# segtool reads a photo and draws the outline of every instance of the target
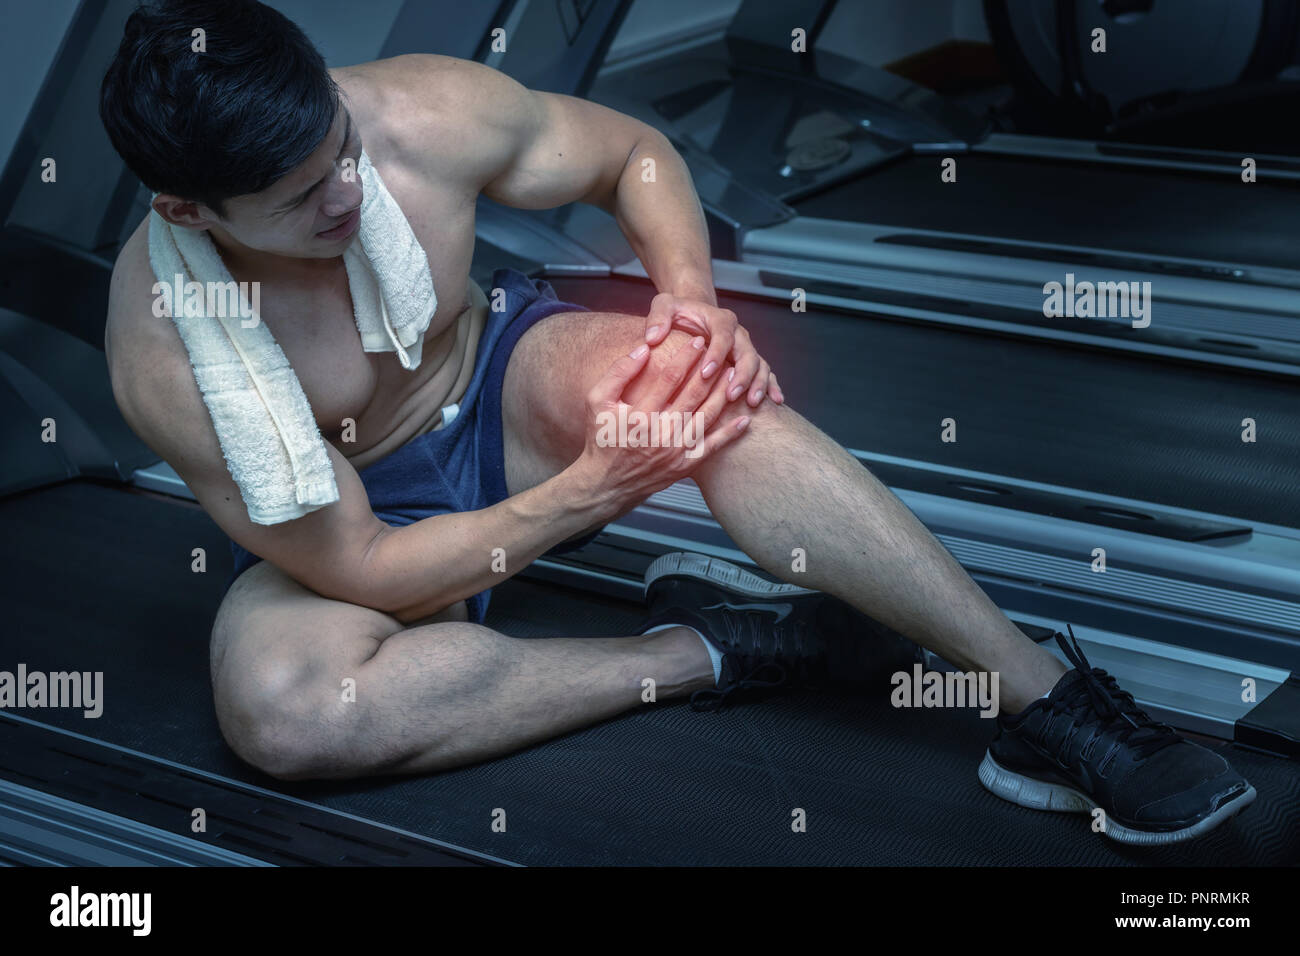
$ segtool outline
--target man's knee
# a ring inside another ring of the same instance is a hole
[[[351,738],[356,709],[346,701],[344,678],[354,677],[361,663],[374,654],[384,636],[381,616],[356,609],[356,616],[320,614],[310,638],[295,634],[286,621],[304,609],[267,602],[245,601],[232,608],[224,605],[213,629],[213,646],[223,651],[213,657],[212,684],[218,723],[224,738],[239,757],[269,775],[285,780],[324,775],[340,749]],[[340,631],[356,638],[345,641]]]
[[[686,376],[692,372],[698,373],[697,365],[684,366],[681,362],[673,360],[681,349],[692,349],[691,343],[696,336],[684,330],[673,328],[662,342],[653,347],[645,368],[624,390],[623,400],[632,405],[638,404],[651,388],[662,387],[666,380],[676,390],[685,380]],[[700,349],[697,354],[701,357],[706,353]]]
[[[739,418],[748,417],[750,422],[741,441],[759,436],[768,436],[776,441],[789,440],[789,436],[807,426],[806,420],[786,404],[776,404],[766,393],[757,407],[749,405],[747,394],[743,393],[733,401],[728,402],[712,428],[732,427]]]
[[[318,769],[324,755],[320,750],[321,730],[331,722],[325,718],[324,691],[310,679],[307,663],[286,654],[269,653],[259,656],[255,666],[239,669],[231,667],[213,675],[213,689],[219,726],[228,744],[240,758],[271,776],[284,780],[309,776]]]

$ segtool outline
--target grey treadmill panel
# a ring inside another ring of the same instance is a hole
[[[78,6],[78,0],[47,0],[41,3],[11,4],[5,8],[5,29],[0,32],[0,74],[6,94],[0,102],[0,170],[4,166],[36,99],[47,70],[67,32]]]
[[[59,448],[77,474],[117,480],[128,480],[135,469],[156,460],[156,456],[139,440],[119,413],[112,391],[105,352],[66,332],[23,315],[0,309],[0,372],[40,417],[55,419]],[[29,444],[0,444],[5,453],[5,472],[12,466],[15,459],[33,452]]]
[[[351,0],[266,0],[268,4],[296,23],[313,42],[332,69],[378,59],[384,53],[380,53],[403,5],[403,0],[366,0],[364,9]],[[430,39],[427,33],[415,39]]]
[[[98,866],[266,866],[270,864],[84,805],[0,779],[0,855],[32,865]]]
[[[0,856],[5,848],[58,854],[60,863],[108,865],[317,865],[478,866],[507,862],[308,803],[197,768],[183,765],[10,712],[0,715]]]
[[[1123,250],[1154,255],[1294,269],[1293,227],[1300,215],[1300,185],[1283,181],[1262,181],[1244,186],[1239,173],[1215,175],[1170,169],[1128,168],[1113,165],[1004,155],[973,153],[957,158],[957,182],[940,181],[940,156],[916,156],[793,203],[801,215],[945,232]]]
[[[114,150],[98,116],[99,90],[105,69],[120,44],[123,24],[135,5],[131,0],[109,0],[103,3],[83,4],[78,14],[78,30],[86,30],[65,47],[49,70],[51,89],[60,94],[53,103],[38,103],[25,127],[27,153],[19,158],[29,167],[5,188],[19,189],[4,224],[5,228],[20,227],[89,252],[101,251],[114,242],[120,230],[120,221],[138,185]],[[57,163],[57,183],[43,182],[39,174],[42,161],[48,157]]]
[[[1229,657],[1161,644],[1084,626],[1073,626],[1074,635],[1091,664],[1117,676],[1125,690],[1156,717],[1182,729],[1232,740],[1237,722],[1251,714],[1258,702],[1267,698],[1290,678],[1291,672]],[[1015,620],[1065,632],[1065,621],[1022,613],[1013,608],[1005,610]],[[1055,641],[1043,645],[1069,667],[1069,664]],[[1244,694],[1245,680],[1253,682],[1253,697]]]
[[[42,440],[43,422],[45,416],[30,407],[19,392],[9,382],[0,367],[0,448],[4,449],[3,471],[0,471],[0,495],[7,494],[62,481],[75,475],[75,470],[69,462],[57,442],[51,443]]]

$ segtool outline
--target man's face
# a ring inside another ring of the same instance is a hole
[[[213,225],[215,229],[251,250],[297,258],[330,258],[339,256],[357,235],[363,191],[357,168],[362,150],[361,140],[348,112],[341,104],[336,121],[322,143],[301,165],[263,192],[234,198],[225,203],[226,216]]]

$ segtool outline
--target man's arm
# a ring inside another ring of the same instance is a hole
[[[684,298],[699,299],[716,305],[705,217],[684,162],[666,138],[651,126],[598,104],[572,97],[527,90],[498,72],[490,70],[500,87],[500,101],[510,108],[497,118],[504,121],[501,132],[513,151],[497,176],[484,185],[483,193],[502,204],[523,208],[551,208],[571,202],[585,202],[612,214],[658,290]]]
[[[545,482],[483,510],[432,516],[400,528],[388,527],[371,512],[365,488],[347,459],[327,443],[341,499],[300,518],[267,527],[250,522],[238,487],[228,473],[216,434],[176,331],[168,328],[174,342],[160,347],[164,320],[155,320],[149,335],[110,340],[112,389],[125,418],[140,437],[177,471],[204,509],[232,539],[323,596],[387,612],[404,623],[420,620],[502,582],[557,544],[620,515],[634,503],[688,475],[700,463],[741,435],[749,417],[719,432],[708,432],[727,402],[717,386],[699,409],[705,439],[692,449],[652,445],[624,449],[599,443],[595,426],[588,429],[587,449],[573,465]],[[587,397],[589,422],[618,408],[624,388],[645,368],[650,349],[642,344],[633,354],[620,358]],[[648,410],[667,407],[675,384],[698,359],[696,350],[683,348],[672,358],[679,374],[664,374],[645,398]],[[498,572],[494,556],[498,547],[505,552],[505,569]]]
[[[149,371],[114,389],[125,417],[144,441],[176,470],[206,511],[229,537],[323,596],[384,611],[407,623],[422,618],[496,585],[562,541],[612,517],[612,512],[600,506],[604,496],[572,487],[574,475],[561,475],[482,511],[432,516],[400,530],[386,525],[371,512],[365,489],[352,465],[331,445],[327,445],[341,499],[301,518],[269,526],[251,523],[239,489],[229,474],[216,435],[187,362],[153,362]],[[494,571],[491,558],[495,547],[506,548],[506,575]]]
[[[730,359],[736,368],[730,398],[748,389],[751,407],[770,392],[775,401],[783,399],[766,362],[758,355],[734,313],[716,306],[706,221],[686,165],[666,137],[647,124],[603,106],[573,97],[529,90],[502,73],[474,62],[429,55],[410,55],[389,61],[409,114],[422,118],[403,131],[405,161],[439,181],[472,176],[466,188],[513,207],[543,209],[578,201],[594,205],[612,214],[659,291],[647,319],[647,343],[659,344],[675,324],[706,335],[710,341],[701,377],[706,380]],[[448,137],[454,137],[458,148],[447,150]]]
[[[611,495],[574,469],[482,511],[434,516],[397,530],[383,523],[371,511],[366,492],[354,468],[336,448],[326,443],[341,499],[298,519],[268,526],[253,523],[227,465],[183,344],[170,320],[153,317],[148,292],[153,280],[142,252],[137,256],[125,254],[114,273],[106,347],[114,396],[127,422],[145,443],[176,470],[209,515],[229,537],[321,595],[384,611],[405,622],[415,621],[502,582],[503,575],[492,570],[492,548],[506,548],[507,577],[555,545],[615,516],[618,505]]]

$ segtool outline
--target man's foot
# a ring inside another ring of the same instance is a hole
[[[998,730],[979,769],[980,782],[994,794],[1028,808],[1092,814],[1097,806],[1104,811],[1103,833],[1118,842],[1145,845],[1174,843],[1203,834],[1248,806],[1257,793],[1221,756],[1179,736],[1169,726],[1153,721],[1104,669],[1090,667],[1071,631],[1072,648],[1061,634],[1055,636],[1074,669],[1065,673],[1049,695],[1016,714],[998,716]]]
[[[878,627],[843,602],[821,592],[788,584],[771,582],[721,559],[678,551],[658,557],[646,571],[646,599],[651,614],[642,631],[664,624],[689,625],[722,653],[721,675],[715,688],[695,692],[690,705],[697,710],[716,710],[741,692],[768,690],[827,679],[861,680],[868,672],[880,670],[886,663],[916,659],[916,646],[900,639],[898,647],[881,639]]]

